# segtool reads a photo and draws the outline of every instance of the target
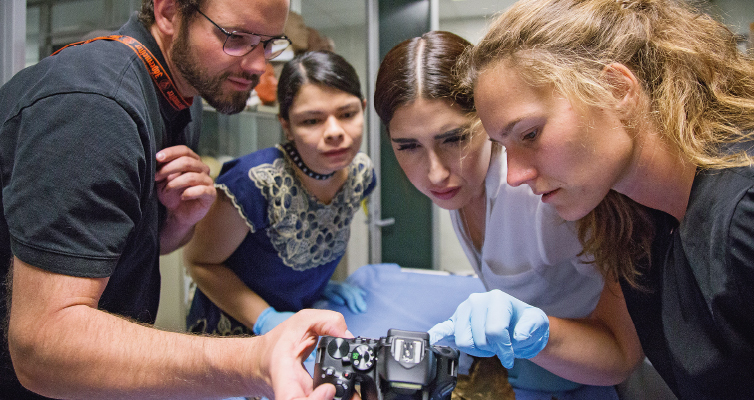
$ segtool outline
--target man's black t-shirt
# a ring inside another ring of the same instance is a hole
[[[0,227],[0,275],[6,276],[13,255],[28,264],[51,272],[79,277],[110,278],[98,304],[100,309],[146,323],[154,323],[159,299],[159,236],[164,210],[158,199],[154,181],[156,152],[166,147],[183,144],[195,149],[198,142],[196,123],[191,124],[191,109],[175,110],[158,92],[143,62],[130,47],[115,41],[100,40],[68,48],[20,72],[0,89],[0,177],[2,184]],[[154,39],[134,15],[117,33],[132,37],[148,48],[164,68],[166,63]],[[4,322],[0,362],[0,398],[16,389],[22,393],[12,369],[5,339],[6,329]],[[7,320],[7,309],[3,301],[0,305],[0,319]],[[0,295],[7,294],[2,285]]]

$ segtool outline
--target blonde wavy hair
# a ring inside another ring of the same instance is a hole
[[[642,117],[659,128],[664,140],[678,150],[679,154],[702,169],[747,166],[752,164],[752,158],[741,149],[730,151],[731,145],[751,140],[754,127],[754,61],[737,48],[735,35],[725,26],[681,0],[520,0],[496,19],[485,37],[462,57],[462,85],[472,89],[481,72],[502,62],[519,73],[524,80],[533,85],[552,85],[575,105],[606,107],[615,104],[613,89],[602,73],[606,66],[615,63],[623,64],[635,74],[648,98],[650,113]],[[579,234],[585,253],[593,255],[595,263],[607,278],[622,278],[635,287],[641,271],[635,266],[644,261],[648,264],[654,228],[646,208],[623,195],[611,191],[601,204],[579,222]]]

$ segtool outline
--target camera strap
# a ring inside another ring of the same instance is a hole
[[[144,64],[152,79],[155,85],[162,95],[175,110],[179,111],[190,107],[192,100],[181,97],[176,89],[172,80],[165,70],[148,48],[135,39],[131,37],[123,35],[111,35],[99,37],[84,41],[73,43],[65,46],[52,54],[54,56],[64,49],[70,47],[89,43],[98,40],[107,40],[120,42],[133,50]]]

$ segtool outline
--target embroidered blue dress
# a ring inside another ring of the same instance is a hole
[[[346,250],[350,234],[350,224],[361,203],[374,189],[375,180],[372,162],[366,154],[358,153],[350,165],[347,180],[328,205],[308,193],[294,173],[295,167],[280,145],[258,151],[225,163],[214,185],[229,197],[251,230],[236,250],[224,263],[251,289],[277,311],[296,311],[310,307],[318,299]],[[187,319],[188,331],[226,335],[251,334],[251,330],[222,311],[197,288]]]

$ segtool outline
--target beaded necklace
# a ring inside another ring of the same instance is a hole
[[[332,172],[328,174],[320,174],[313,171],[304,163],[300,155],[292,142],[288,142],[282,145],[282,146],[288,154],[295,165],[303,172],[308,176],[313,178],[317,180],[326,180],[333,176],[337,171]]]

